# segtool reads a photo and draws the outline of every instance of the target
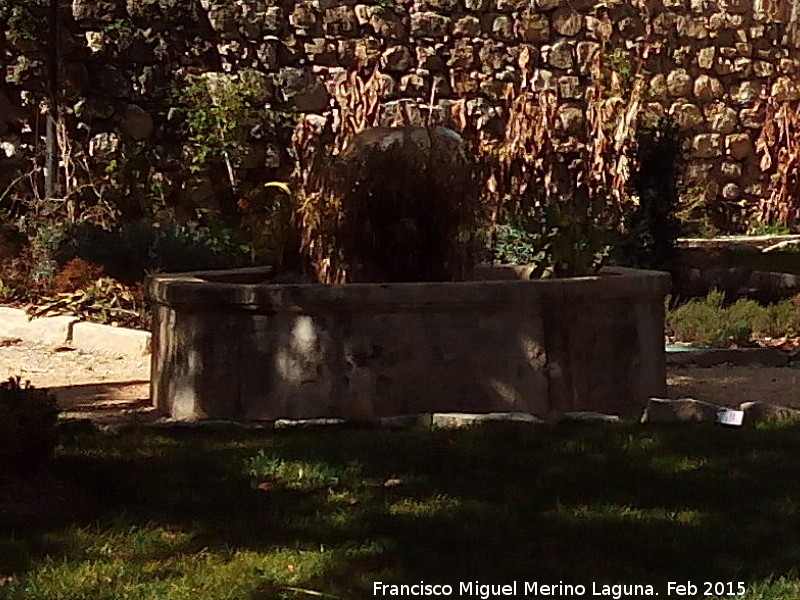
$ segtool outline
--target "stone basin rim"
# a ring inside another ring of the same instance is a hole
[[[327,285],[316,283],[276,283],[267,279],[273,271],[269,268],[248,268],[243,270],[207,271],[154,275],[147,285],[150,299],[156,303],[168,305],[229,306],[247,310],[262,308],[295,310],[312,307],[383,306],[397,308],[452,306],[496,305],[548,301],[563,301],[573,297],[595,296],[599,298],[627,297],[633,294],[649,296],[666,293],[670,289],[671,279],[668,273],[606,266],[598,275],[572,278],[536,280],[522,279],[505,265],[492,268],[481,267],[475,279],[464,281],[376,283],[353,283],[342,285]],[[263,275],[266,280],[258,283],[233,283],[222,280],[227,274],[231,277]]]

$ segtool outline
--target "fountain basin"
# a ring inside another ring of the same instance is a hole
[[[597,276],[568,279],[528,280],[529,268],[509,266],[484,266],[477,268],[472,281],[456,282],[326,285],[273,283],[269,267],[156,275],[147,284],[153,312],[151,397],[158,408],[179,420],[211,419],[264,420],[330,417],[360,419],[429,412],[526,412],[543,416],[583,410],[628,414],[641,410],[649,396],[665,396],[664,299],[671,281],[667,273],[608,267]]]

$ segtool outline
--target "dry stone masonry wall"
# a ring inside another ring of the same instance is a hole
[[[324,113],[332,108],[331,94],[349,69],[380,67],[387,120],[403,105],[412,115],[429,110],[447,116],[449,104],[465,99],[467,112],[484,128],[498,124],[505,86],[519,77],[517,59],[521,49],[530,48],[539,87],[558,91],[560,127],[567,133],[581,130],[589,61],[608,34],[607,63],[623,77],[631,75],[637,42],[654,44],[646,63],[649,80],[645,110],[650,117],[672,115],[685,136],[687,192],[711,204],[730,207],[751,206],[767,193],[754,147],[764,119],[763,97],[799,101],[800,33],[794,23],[798,9],[788,0],[408,0],[341,1],[327,0],[198,0],[74,0],[62,10],[62,78],[68,106],[91,153],[113,150],[119,138],[145,142],[163,150],[164,164],[176,160],[168,93],[170,82],[180,73],[209,73],[213,81],[244,72],[269,105],[291,107],[302,113]],[[44,92],[46,58],[40,46],[7,30],[2,43],[7,79],[0,89],[0,161],[19,159],[32,145],[25,142],[25,96]],[[278,169],[282,153],[273,141],[255,138],[245,166],[257,171]],[[610,16],[610,25],[598,17],[605,11]]]

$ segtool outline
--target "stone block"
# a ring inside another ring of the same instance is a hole
[[[721,83],[717,78],[703,74],[696,78],[694,84],[694,96],[701,102],[709,102],[724,95],[724,89]]]
[[[378,422],[381,427],[388,429],[402,429],[422,427],[427,428],[431,427],[433,414],[428,413],[420,413],[416,414],[401,415],[390,417],[378,418]]]
[[[230,419],[253,420],[386,417],[419,413],[480,415],[471,421],[511,420],[536,421],[531,415],[580,411],[625,414],[646,400],[666,393],[663,335],[663,301],[670,277],[665,274],[614,268],[596,277],[546,281],[517,280],[326,286],[227,283],[237,272],[153,276],[149,288],[154,315],[153,400],[175,419]],[[420,141],[430,134],[419,128]],[[199,303],[210,310],[191,310]],[[630,309],[613,310],[623,303]],[[230,386],[233,372],[237,386]]]
[[[754,424],[758,422],[769,421],[785,421],[789,420],[796,421],[800,420],[800,410],[793,408],[756,401],[754,402],[745,402],[740,404],[740,410],[744,411],[745,415],[745,424]]]
[[[752,141],[749,135],[745,133],[739,133],[726,136],[725,143],[727,153],[733,160],[740,160],[753,155],[754,149]]]
[[[681,130],[688,130],[696,127],[704,122],[703,114],[697,105],[684,102],[675,102],[670,109],[670,114],[673,118],[675,122]]]
[[[533,43],[545,43],[549,41],[550,37],[550,23],[546,16],[536,12],[526,11],[515,21],[515,35],[524,42]]]
[[[569,7],[563,7],[556,10],[552,16],[552,24],[553,28],[558,34],[571,37],[576,35],[583,29],[584,23],[584,16]]]
[[[63,315],[65,316],[57,316],[36,318],[17,328],[11,328],[8,335],[30,341],[46,344],[62,345],[70,342],[72,334],[72,326],[80,320],[76,317]]]
[[[406,71],[412,67],[412,55],[410,50],[404,46],[391,46],[384,51],[381,58],[381,66],[383,70],[390,72]]]
[[[732,109],[727,107],[723,104],[719,103],[711,106],[705,113],[709,121],[711,130],[715,133],[724,134],[732,133],[736,130],[738,123],[738,117],[736,112]]]
[[[475,17],[471,15],[467,15],[456,21],[453,28],[453,35],[459,37],[477,37],[480,33],[480,21]]]
[[[667,77],[667,88],[670,95],[674,97],[687,97],[691,96],[693,88],[693,81],[691,76],[687,73],[685,69],[677,69],[670,72]]]
[[[452,24],[452,19],[432,12],[415,13],[411,17],[411,34],[416,37],[431,38],[440,38],[449,35]]]
[[[696,158],[712,158],[722,156],[723,150],[723,136],[719,134],[701,134],[694,137],[692,141],[692,156]]]
[[[514,35],[514,23],[511,17],[504,15],[497,15],[492,19],[491,26],[491,35],[494,39],[506,41],[513,39]]]
[[[763,83],[752,81],[743,81],[731,91],[731,99],[737,104],[744,105],[753,103],[760,98],[763,90]]]
[[[539,424],[543,423],[543,420],[531,414],[515,412],[504,412],[502,413],[482,413],[478,414],[466,413],[433,413],[431,421],[431,425],[436,428],[447,429],[457,429],[492,423],[507,423],[511,422],[516,423]]]
[[[107,354],[137,356],[150,355],[150,344],[151,336],[150,332],[109,326],[95,323],[81,322],[73,324],[71,344],[78,349],[93,352],[99,352]]]
[[[0,306],[0,336],[5,337],[13,337],[12,330],[27,326],[29,320],[25,311],[26,310]]]
[[[550,47],[549,51],[546,54],[546,60],[549,65],[555,68],[566,70],[571,69],[574,65],[574,61],[573,48],[564,40],[560,40]]]
[[[698,66],[702,69],[711,69],[714,64],[716,49],[714,46],[708,46],[700,49],[697,54],[697,60]]]
[[[710,403],[688,398],[674,400],[655,398],[649,398],[641,419],[641,423],[683,423],[687,422],[710,423],[715,423],[717,412],[723,408]]]
[[[566,421],[592,422],[620,423],[622,421],[618,415],[609,414],[591,411],[577,411],[575,412],[567,412],[563,414],[561,420]]]

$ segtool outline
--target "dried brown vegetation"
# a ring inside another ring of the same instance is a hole
[[[800,219],[800,103],[779,102],[773,98],[768,98],[761,101],[761,107],[765,112],[765,119],[756,146],[757,153],[761,155],[760,167],[768,179],[770,187],[768,196],[760,202],[753,215],[751,223],[770,226],[777,224],[791,229],[795,227]]]
[[[380,92],[380,74],[376,69],[367,80],[354,72],[338,85],[335,95],[339,109],[336,123],[303,120],[296,131],[295,148],[299,160],[294,186],[301,197],[296,220],[301,234],[301,248],[321,283],[336,283],[367,281],[428,281],[458,279],[466,276],[475,259],[481,222],[479,201],[470,161],[456,133],[439,127],[414,127],[408,121],[400,128],[376,128],[381,115]]]
[[[538,275],[574,276],[593,273],[600,267],[602,244],[625,228],[624,216],[636,203],[629,190],[629,179],[635,155],[637,130],[645,82],[641,70],[650,48],[643,44],[635,61],[636,71],[624,78],[606,63],[605,45],[601,44],[600,50],[593,55],[590,71],[591,82],[586,91],[587,112],[579,131],[567,131],[563,116],[558,113],[558,96],[546,83],[537,79],[530,51],[522,49],[519,59],[520,82],[508,85],[506,92],[507,121],[500,140],[481,134],[474,144],[482,166],[485,184],[484,196],[489,204],[493,224],[510,219],[533,221],[540,229],[541,249],[546,258],[541,263]],[[470,127],[462,104],[456,104],[454,119],[465,131]]]

